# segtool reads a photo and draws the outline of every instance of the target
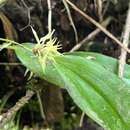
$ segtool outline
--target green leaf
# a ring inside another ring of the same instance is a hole
[[[26,67],[39,76],[52,83],[65,88],[68,92],[77,105],[90,117],[104,128],[107,130],[130,130],[130,88],[125,82],[118,78],[118,76],[110,71],[94,60],[86,58],[86,57],[74,55],[70,55],[54,56],[55,62],[49,60],[46,64],[45,72],[42,71],[42,68],[39,62],[37,57],[31,52],[29,52],[25,49],[19,46],[18,46],[15,51],[17,55],[20,60]],[[22,44],[25,46],[30,48],[33,47],[33,44]]]
[[[21,44],[26,47],[24,48],[23,47],[17,46],[15,49],[15,51],[19,59],[22,63],[25,66],[31,71],[38,76],[45,79],[46,80],[51,79],[48,81],[58,86],[62,86],[61,87],[63,86],[61,81],[60,80],[59,81],[60,77],[57,73],[56,68],[55,70],[53,66],[49,61],[46,70],[47,74],[45,75],[38,59],[34,54],[26,49],[25,48],[30,48],[31,49],[33,48],[35,44],[25,43]],[[54,77],[52,74],[52,73],[56,75]]]
[[[64,86],[68,91],[71,96],[78,106],[85,112],[94,120],[96,121],[102,126],[106,129],[117,130],[129,130],[130,128],[130,115],[128,114],[130,109],[130,92],[129,94],[130,89],[127,85],[114,74],[106,70],[100,65],[93,62],[77,56],[67,56],[65,57],[58,57],[56,58],[57,66],[59,66],[60,74],[61,76],[64,80],[65,85]]]
[[[103,66],[103,67],[111,72],[116,73],[114,74],[118,74],[118,60],[114,58],[107,56],[97,53],[91,52],[73,52],[69,53],[64,53],[67,55],[72,55],[79,56],[83,57],[87,59],[89,57],[95,62]],[[124,76],[123,80],[128,84],[130,85],[130,65],[126,64],[125,67],[124,72]]]

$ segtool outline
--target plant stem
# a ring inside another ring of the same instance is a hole
[[[51,0],[47,0],[48,6],[48,31],[51,35],[52,29],[52,13]]]
[[[43,106],[40,95],[40,92],[39,91],[35,92],[37,93],[37,96],[39,104],[41,115],[44,120],[45,118],[45,116]]]
[[[127,15],[126,22],[123,35],[123,45],[126,47],[128,47],[129,42],[130,30],[130,4],[129,2],[129,7]],[[125,48],[121,48],[121,53],[119,61],[119,72],[118,70],[119,73],[118,74],[120,78],[123,78],[124,72],[124,68],[126,61],[127,51],[123,49]]]
[[[2,62],[1,64],[0,62],[0,67],[1,65],[8,66],[23,66],[23,64],[19,63],[10,63]]]
[[[72,18],[70,10],[66,1],[67,0],[62,0],[67,12],[68,16],[69,19],[74,31],[75,35],[75,38],[77,44],[78,42],[78,34],[75,26]]]

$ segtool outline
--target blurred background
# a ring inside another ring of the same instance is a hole
[[[43,106],[43,110],[45,114],[45,118],[43,119],[39,105],[39,101],[36,95],[29,102],[29,103],[24,106],[4,128],[6,130],[72,130],[104,130],[86,116],[82,116],[81,110],[74,104],[72,100],[69,96],[64,90],[57,87],[43,80],[37,79],[42,89],[40,92],[41,99]],[[71,18],[73,19],[73,23],[77,31],[78,36],[76,41],[74,29],[71,22],[69,17],[65,6],[62,0],[51,0],[52,14],[52,28],[55,29],[55,35],[62,46],[61,52],[68,52],[79,43],[80,47],[76,48],[75,51],[88,51],[97,52],[117,58],[119,57],[120,53],[120,47],[116,44],[103,33],[99,29],[93,36],[93,32],[98,29],[91,23],[78,13],[69,6],[69,10],[71,14]],[[30,27],[27,25],[32,25],[40,38],[48,33],[48,9],[47,0],[3,0],[0,6],[0,37],[10,39],[19,42],[19,43],[30,42],[35,44],[36,42]],[[18,64],[5,64],[8,63],[19,63],[17,58],[13,51],[8,49],[9,50],[2,50],[0,53],[0,113],[4,113],[16,103],[21,97],[25,95],[26,89],[26,84],[27,80],[24,76],[25,69],[22,65]],[[121,40],[122,38],[122,34],[125,23],[129,0],[71,0],[76,6],[94,19],[109,30],[116,37]],[[89,39],[88,36],[92,36]]]

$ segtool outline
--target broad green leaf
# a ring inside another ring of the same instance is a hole
[[[93,58],[93,60],[88,58],[75,55],[70,55],[54,56],[55,62],[51,61],[48,61],[45,70],[45,72],[42,71],[42,68],[39,62],[37,57],[31,52],[29,52],[25,49],[20,46],[16,47],[15,51],[18,57],[23,64],[34,73],[48,81],[52,83],[65,88],[68,92],[77,105],[90,117],[107,130],[130,130],[130,88],[125,82],[118,78],[118,76],[107,69],[97,62],[95,62]],[[30,47],[34,46],[32,45],[34,44],[22,44]]]
[[[70,53],[64,53],[67,55],[74,55],[83,57],[87,59],[90,57],[91,59],[92,60],[97,63],[103,66],[103,67],[111,72],[116,73],[114,74],[118,74],[118,60],[114,58],[107,56],[97,53],[91,52],[72,52]],[[125,67],[124,72],[124,76],[123,80],[129,85],[130,85],[130,65],[126,64]]]
[[[93,119],[96,121],[106,129],[117,130],[129,130],[130,128],[130,115],[128,114],[130,109],[130,92],[129,94],[130,89],[127,85],[114,74],[106,70],[100,65],[93,62],[77,56],[70,56],[66,57],[57,57],[56,59],[57,67],[59,64],[59,68],[61,76],[64,79],[65,85],[64,85],[76,103],[84,111]]]
[[[87,59],[89,57],[95,62],[100,64],[101,65],[106,69],[111,70],[109,71],[116,73],[114,74],[118,74],[118,60],[114,58],[107,56],[97,53],[93,52],[72,52],[70,53],[64,53],[67,55],[74,55],[83,57]],[[130,79],[130,65],[126,64],[125,66],[124,77]]]

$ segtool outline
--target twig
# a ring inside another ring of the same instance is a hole
[[[91,17],[90,16],[86,14],[77,7],[71,2],[68,0],[66,0],[71,7],[83,16],[97,27],[100,28],[101,32],[102,31],[110,38],[123,48],[125,48],[123,49],[130,53],[130,50],[125,46],[123,46],[125,45],[121,43],[123,42],[121,42],[113,35],[106,29],[102,26],[96,21]]]
[[[51,33],[52,31],[52,13],[51,0],[47,0],[48,6],[48,32]]]
[[[82,127],[83,125],[83,121],[85,116],[85,112],[82,112],[80,120],[79,127]]]
[[[1,65],[8,66],[23,66],[23,64],[19,63],[8,63],[2,62],[1,64],[0,62],[0,67]]]
[[[128,47],[129,42],[130,30],[130,2],[129,5],[129,9],[127,15],[126,22],[123,35],[123,45],[126,47]],[[119,61],[119,69],[118,74],[120,78],[123,78],[124,70],[124,65],[125,67],[127,53],[126,50],[125,51],[122,47],[121,49],[121,53]]]
[[[102,21],[103,19],[102,10],[103,12],[102,8],[103,10],[103,1],[101,0],[94,0],[94,2],[96,6],[95,7],[97,6],[98,16],[99,16],[99,20]]]
[[[26,95],[19,100],[14,106],[5,113],[1,115],[0,116],[0,128],[2,128],[12,117],[17,111],[18,113],[18,109],[19,111],[27,102],[28,104],[28,102],[34,94],[34,92],[30,90],[29,89],[26,93]]]
[[[45,120],[45,116],[43,106],[41,98],[40,93],[39,91],[36,91],[37,96],[39,104],[41,115],[43,120],[44,118]]]
[[[72,18],[70,10],[66,1],[64,0],[62,0],[67,12],[68,16],[69,19],[74,31],[75,35],[75,38],[77,44],[78,42],[78,34],[75,26]]]
[[[104,4],[104,9],[102,13],[102,17],[104,17],[104,16],[107,11],[110,4],[110,1],[105,1],[107,2],[105,6]]]
[[[85,43],[86,43],[92,39],[99,33],[101,32],[100,28],[98,28],[93,31],[88,35],[81,41],[70,50],[70,52],[76,51],[77,50]],[[105,27],[108,25],[112,18],[110,17],[109,17],[100,24]]]
[[[24,27],[19,30],[22,31],[31,25],[31,21],[30,10],[24,0],[21,0],[23,4],[27,10],[28,20],[28,24]]]

